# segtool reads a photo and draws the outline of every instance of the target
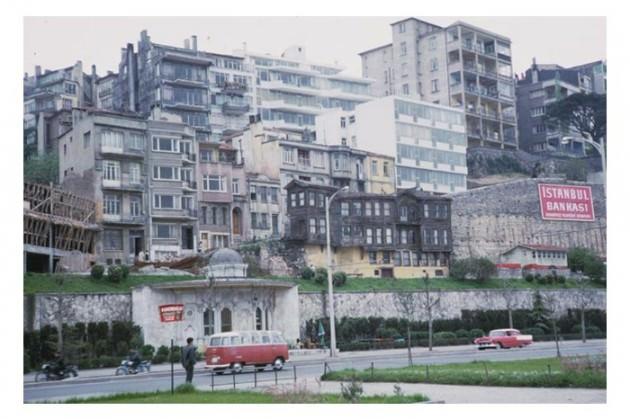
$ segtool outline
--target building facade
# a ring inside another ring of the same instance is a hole
[[[605,74],[601,69],[603,65],[599,67],[586,65],[569,68],[564,68],[558,65],[537,64],[534,58],[531,66],[517,82],[517,102],[519,134],[522,149],[529,152],[561,154],[577,156],[585,156],[584,142],[569,140],[567,144],[561,144],[564,137],[581,138],[581,134],[575,132],[569,128],[556,125],[545,121],[547,107],[573,94],[580,93],[591,94],[596,90],[601,91],[604,82],[602,78]],[[597,88],[594,79],[595,75],[598,75]],[[600,72],[595,72],[595,68],[600,68]]]
[[[372,99],[370,88],[372,81],[364,78],[354,77],[341,74],[343,66],[314,63],[307,60],[304,46],[291,46],[280,57],[246,51],[237,52],[244,55],[246,65],[254,71],[255,83],[256,110],[267,127],[285,128],[301,130],[314,128],[316,116],[330,109],[352,110],[358,104]]]
[[[459,108],[465,111],[468,145],[514,149],[518,148],[516,116],[515,90],[511,59],[511,42],[509,38],[462,22],[456,22],[446,27],[442,27],[414,18],[409,18],[392,24],[392,43],[360,53],[363,76],[374,79],[373,91],[380,96],[396,95]]]
[[[330,207],[330,230],[334,271],[343,271],[352,276],[365,277],[388,277],[405,278],[429,276],[447,276],[451,249],[450,198],[412,189],[392,194],[376,194],[356,192],[343,192],[336,196]],[[338,190],[334,187],[303,182],[296,180],[287,185],[289,228],[286,239],[295,241],[304,246],[307,263],[315,267],[326,267],[326,216],[325,212],[326,198]]]
[[[386,160],[381,165],[370,159],[369,175],[382,173],[387,176],[394,176],[397,188],[414,188],[419,187],[426,191],[445,193],[466,190],[467,165],[466,160],[467,139],[465,132],[465,120],[463,111],[444,106],[395,96],[389,96],[358,105],[353,112],[333,111],[317,118],[316,135],[318,142],[325,144],[349,144],[354,147],[384,156],[395,156],[395,165]]]

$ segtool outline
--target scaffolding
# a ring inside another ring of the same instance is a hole
[[[49,272],[53,272],[53,259],[78,254],[94,254],[95,241],[99,227],[95,222],[95,215],[96,207],[95,202],[70,193],[54,186],[24,182],[24,207],[23,211],[24,223],[24,252],[49,256]]]

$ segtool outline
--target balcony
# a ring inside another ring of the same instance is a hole
[[[228,115],[241,115],[245,114],[249,112],[250,108],[249,104],[237,104],[226,102],[222,104],[222,110],[223,114]]]
[[[480,95],[489,98],[496,99],[499,97],[498,92],[495,88],[489,88],[484,86],[480,86],[478,90],[479,94]]]
[[[187,209],[182,209],[183,212],[186,217],[195,218],[199,217],[198,216],[198,212],[197,209],[191,208],[185,208]]]
[[[219,85],[222,93],[230,95],[238,95],[243,96],[248,90],[247,84],[234,82],[225,82]]]
[[[102,179],[102,189],[109,189],[125,191],[132,191],[139,192],[143,191],[145,187],[144,182],[145,178],[146,177],[142,176],[138,179],[131,179],[128,174],[123,174],[122,178],[114,179]]]
[[[298,163],[301,167],[302,166],[309,168],[311,167],[311,163],[310,158],[299,157],[298,159]]]
[[[497,120],[499,120],[499,116],[498,112],[493,110],[487,109],[480,109],[478,113],[482,116],[486,118]]]
[[[208,105],[207,100],[203,100],[199,102],[179,100],[174,99],[172,100],[163,100],[161,104],[165,107],[175,108],[184,110],[199,111],[208,111]]]
[[[516,123],[516,119],[514,116],[508,115],[502,115],[502,121],[507,123],[514,124]]]
[[[131,157],[144,158],[145,152],[143,149],[137,149],[121,146],[114,146],[101,144],[100,149],[100,153],[104,155],[111,155],[124,156]]]
[[[146,215],[131,215],[109,214],[103,214],[103,223],[113,224],[132,225],[138,226],[136,225],[144,225],[146,222]]]
[[[193,163],[195,163],[197,159],[196,155],[195,153],[183,152],[182,154],[182,158],[184,162]]]
[[[182,188],[186,189],[187,190],[196,191],[197,189],[197,181],[185,180],[183,181],[182,182]]]

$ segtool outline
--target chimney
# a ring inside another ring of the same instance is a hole
[[[41,67],[40,65],[36,65],[35,68],[35,75],[37,79],[40,75],[41,77]]]
[[[184,42],[184,48],[186,49],[190,49],[190,41],[189,39],[185,39]]]
[[[97,77],[96,66],[92,64],[91,69],[91,104],[93,107],[97,107]]]
[[[196,35],[192,35],[191,37],[192,43],[192,49],[193,51],[197,51],[197,37]]]
[[[533,57],[532,62],[531,70],[532,74],[532,81],[533,83],[537,83],[539,79],[538,70],[535,57]]]
[[[135,76],[136,78],[136,73],[134,57],[134,48],[132,43],[128,43],[126,53],[127,51],[126,63],[127,61],[128,83],[128,89],[129,95],[128,99],[129,103],[128,109],[133,112],[137,111],[136,110],[135,102],[136,100],[136,93],[135,89],[136,83]]]

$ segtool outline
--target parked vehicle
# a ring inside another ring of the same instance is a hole
[[[518,329],[497,329],[491,331],[487,336],[479,337],[474,340],[474,344],[478,345],[478,350],[483,350],[489,348],[493,348],[495,349],[521,347],[532,344],[533,340],[532,335],[522,335]]]
[[[279,332],[273,331],[242,331],[238,332],[229,332],[212,335],[209,340],[209,345],[205,353],[206,361],[206,368],[212,369],[219,374],[223,374],[228,369],[235,373],[240,373],[245,366],[253,366],[260,372],[270,365],[276,370],[280,370],[289,359],[288,350],[288,345],[284,340]]]
[[[151,361],[142,361],[135,368],[132,360],[126,359],[121,362],[119,367],[115,370],[115,375],[122,375],[135,374],[145,372],[150,372],[151,365]]]
[[[73,365],[66,365],[60,369],[55,368],[55,363],[46,363],[42,365],[42,366],[40,371],[36,374],[35,379],[36,382],[44,381],[61,380],[71,377],[78,377],[78,368]]]

